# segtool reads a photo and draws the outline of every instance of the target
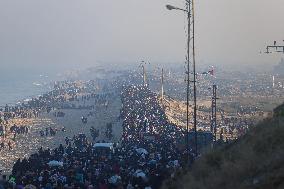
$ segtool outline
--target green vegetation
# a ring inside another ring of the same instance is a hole
[[[275,109],[273,118],[266,119],[261,123],[254,127],[244,136],[233,143],[220,146],[215,149],[204,154],[196,161],[188,173],[183,176],[179,173],[178,177],[172,180],[168,180],[164,185],[164,188],[170,189],[174,188],[183,189],[183,188],[190,189],[280,189],[284,189],[284,114],[284,104]]]
[[[282,105],[274,109],[274,113],[275,117],[284,117],[284,104],[282,104]]]

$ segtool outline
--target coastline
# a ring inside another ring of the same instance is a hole
[[[0,136],[0,142],[5,141],[5,148],[1,149],[0,162],[0,170],[2,170],[2,174],[10,174],[14,163],[20,158],[21,159],[28,157],[35,152],[41,147],[52,149],[60,144],[64,144],[66,137],[71,138],[79,133],[84,133],[91,140],[90,128],[93,127],[99,130],[100,134],[97,140],[107,140],[104,135],[106,124],[113,123],[113,129],[114,137],[112,138],[112,142],[118,142],[122,135],[122,122],[118,120],[119,114],[120,114],[121,102],[120,95],[116,94],[111,94],[108,96],[103,98],[107,103],[107,107],[105,104],[101,103],[95,98],[84,99],[83,97],[90,95],[90,93],[76,92],[66,98],[64,102],[59,103],[55,100],[53,105],[57,106],[48,112],[47,109],[48,105],[45,104],[45,108],[33,108],[31,112],[38,111],[38,117],[36,114],[26,118],[17,117],[9,119],[8,124],[5,124],[6,128],[6,137]],[[21,134],[17,134],[14,140],[14,132],[9,131],[13,125],[15,125],[28,128],[28,133]],[[46,136],[41,136],[40,132],[51,129],[57,133],[54,135],[49,134]],[[83,124],[81,120],[82,115],[88,117],[88,123]],[[75,104],[78,107],[83,107],[85,106],[92,107],[92,109],[84,108],[67,108]],[[58,117],[54,114],[59,111],[64,112],[65,116],[63,117]],[[56,94],[56,90],[54,90],[42,95],[43,96]],[[75,102],[70,99],[75,96],[81,99]],[[10,140],[12,144],[12,149],[7,145]],[[54,95],[59,100],[62,94],[58,95]],[[4,117],[5,111],[2,110],[2,118]],[[31,101],[26,103],[31,103]]]

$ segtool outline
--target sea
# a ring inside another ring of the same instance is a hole
[[[14,105],[38,96],[43,94],[51,90],[53,86],[53,83],[59,79],[56,72],[46,72],[38,71],[34,69],[30,72],[17,70],[16,71],[9,69],[3,70],[3,68],[0,72],[0,107],[6,106],[6,104],[10,105]]]
[[[63,64],[48,63],[43,64],[31,63],[2,63],[0,60],[0,107],[7,105],[14,105],[38,96],[50,91],[53,89],[54,83],[56,81],[60,81],[70,79],[70,74],[79,70],[84,70],[89,67],[89,65],[81,64],[61,63]]]

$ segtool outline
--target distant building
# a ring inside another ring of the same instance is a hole
[[[282,57],[281,60],[278,65],[274,66],[274,73],[276,74],[283,75],[284,77],[284,60]]]

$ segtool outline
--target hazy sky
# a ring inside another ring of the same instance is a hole
[[[168,3],[183,7],[184,1],[180,0],[0,0],[0,64],[2,68],[11,65],[36,65],[40,67],[47,65],[91,65],[97,62],[137,62],[143,59],[155,62],[168,62],[183,61],[185,56],[185,30],[186,18],[182,12],[166,10],[164,5]],[[197,58],[199,62],[207,63],[238,64],[260,64],[269,63],[273,64],[280,59],[281,55],[269,55],[259,54],[259,50],[264,50],[266,45],[271,44],[276,39],[284,44],[284,31],[283,16],[284,0],[196,0],[196,32]]]

